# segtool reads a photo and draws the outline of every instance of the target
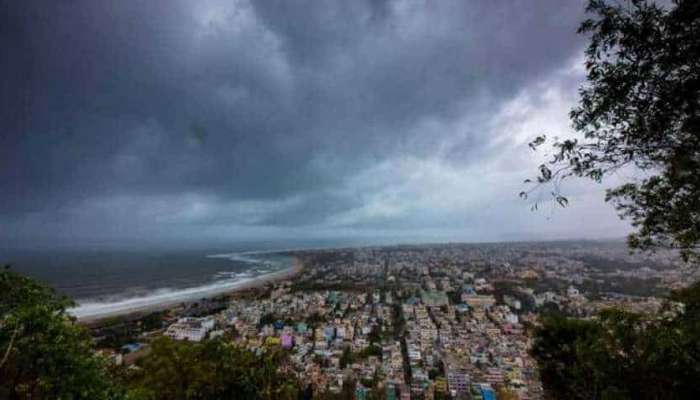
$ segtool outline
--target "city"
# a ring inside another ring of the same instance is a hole
[[[159,320],[129,336],[136,341],[100,350],[117,362],[138,369],[138,357],[148,353],[148,342],[161,335],[183,341],[225,340],[257,353],[281,349],[289,356],[280,368],[293,373],[305,385],[308,397],[323,398],[350,393],[350,398],[423,399],[447,398],[488,399],[500,398],[541,399],[543,395],[536,363],[529,353],[532,327],[537,326],[540,313],[557,312],[586,319],[609,307],[619,307],[644,313],[659,311],[661,295],[697,275],[697,270],[675,267],[682,264],[672,252],[660,253],[651,258],[630,255],[622,243],[588,242],[555,242],[471,245],[453,244],[360,248],[292,252],[304,266],[299,276],[222,298],[184,305],[156,314]],[[113,324],[94,328],[98,343],[114,333]],[[124,325],[135,326],[154,316],[134,316]],[[644,273],[629,274],[630,269]]]

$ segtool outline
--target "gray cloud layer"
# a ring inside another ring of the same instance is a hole
[[[1,72],[0,223],[9,228],[0,233],[9,242],[136,241],[146,239],[174,242],[271,236],[376,235],[436,236],[490,240],[536,231],[543,235],[567,234],[571,236],[597,234],[600,224],[561,228],[572,220],[584,221],[604,206],[584,199],[597,197],[582,189],[580,210],[559,217],[558,224],[544,224],[541,217],[523,218],[527,206],[517,201],[518,186],[533,164],[524,142],[545,128],[567,129],[565,115],[582,75],[573,66],[584,40],[574,34],[582,13],[582,3],[561,1],[509,2],[354,1],[318,2],[260,1],[63,1],[2,2],[0,19]]]

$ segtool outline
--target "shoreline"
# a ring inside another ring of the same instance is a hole
[[[76,315],[69,310],[68,313],[72,315],[78,323],[87,325],[98,324],[99,322],[109,318],[118,317],[137,318],[152,312],[164,311],[184,303],[189,304],[194,303],[203,299],[209,299],[222,296],[230,296],[248,290],[261,288],[276,282],[292,279],[300,274],[304,268],[303,264],[298,257],[292,256],[293,261],[290,267],[281,270],[258,276],[247,281],[236,282],[232,283],[233,287],[214,289],[210,292],[184,299],[173,299],[158,301],[146,304],[136,304],[131,307],[127,307],[99,313],[83,315]],[[128,299],[132,301],[137,299]]]

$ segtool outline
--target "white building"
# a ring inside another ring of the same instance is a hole
[[[570,298],[579,296],[580,294],[579,290],[573,286],[569,286],[567,290],[567,296],[570,297]]]
[[[215,321],[212,317],[200,318],[185,317],[180,319],[166,330],[165,335],[176,340],[186,340],[198,342],[204,339],[209,331],[213,329]]]

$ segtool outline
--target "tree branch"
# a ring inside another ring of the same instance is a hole
[[[0,361],[0,369],[3,369],[2,368],[9,358],[9,355],[11,351],[14,344],[14,341],[16,337],[19,332],[20,328],[18,325],[14,330],[11,336],[10,341],[5,352],[3,357]]]

